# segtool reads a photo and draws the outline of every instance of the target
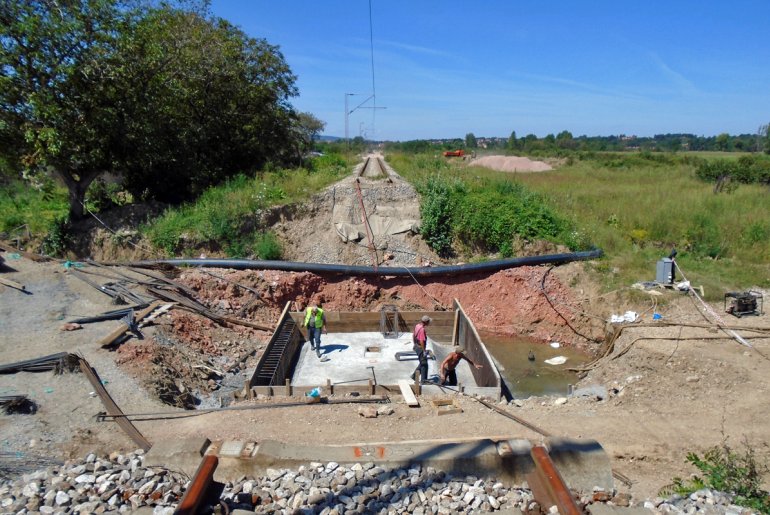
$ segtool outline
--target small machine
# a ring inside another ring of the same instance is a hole
[[[662,259],[657,262],[656,271],[656,283],[664,285],[672,285],[675,281],[675,266],[676,268],[675,259],[677,253],[676,249],[672,249],[672,250],[668,257]]]
[[[724,306],[725,312],[733,315],[739,318],[745,315],[758,315],[763,314],[763,295],[761,292],[749,291],[744,292],[729,292],[724,294]]]

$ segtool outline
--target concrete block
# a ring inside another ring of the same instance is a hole
[[[590,439],[575,439],[555,437],[546,438],[546,443],[551,459],[561,474],[568,487],[579,492],[592,492],[594,487],[599,487],[606,491],[612,491],[614,487],[611,465],[609,457],[603,448],[597,441]]]
[[[646,508],[642,507],[622,507],[598,503],[588,505],[587,510],[592,515],[650,515],[654,512]]]

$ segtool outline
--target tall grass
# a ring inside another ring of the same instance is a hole
[[[655,263],[659,258],[667,256],[672,247],[678,248],[677,262],[692,283],[705,285],[713,299],[726,289],[770,286],[770,211],[767,207],[770,201],[770,189],[766,186],[741,184],[730,193],[715,194],[713,185],[698,180],[691,165],[679,163],[651,164],[626,168],[608,168],[589,161],[578,161],[570,165],[545,173],[516,173],[516,180],[549,198],[549,202],[560,214],[571,218],[590,235],[592,241],[607,253],[608,269],[617,271],[609,281],[611,285],[654,279]]]
[[[34,236],[41,236],[49,232],[56,222],[67,215],[69,209],[66,188],[59,188],[49,184],[45,189],[36,189],[21,181],[13,181],[0,188],[0,233],[7,233],[11,238],[19,234],[30,234]]]
[[[263,211],[271,206],[307,200],[315,193],[349,173],[352,165],[341,157],[330,155],[313,160],[308,168],[269,170],[252,177],[240,176],[207,190],[194,202],[168,209],[164,214],[142,229],[153,245],[170,255],[190,253],[203,246],[216,251],[220,250],[231,257],[245,257],[251,255],[265,259],[277,259],[281,253],[276,249],[277,241],[274,237],[264,233],[265,228],[260,226],[260,217]]]
[[[439,254],[448,254],[449,246],[471,258],[474,253],[496,253],[502,257],[513,256],[515,240],[546,240],[575,248],[584,246],[569,220],[557,214],[551,209],[542,195],[524,187],[510,174],[502,174],[481,168],[467,168],[461,162],[428,155],[409,156],[401,154],[388,155],[389,162],[402,175],[415,184],[422,196],[421,207],[423,237]]]

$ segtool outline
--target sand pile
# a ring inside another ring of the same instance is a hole
[[[553,168],[547,163],[540,161],[533,161],[526,157],[510,156],[486,156],[473,160],[470,164],[472,165],[486,167],[497,171],[512,172],[538,172],[552,170]]]

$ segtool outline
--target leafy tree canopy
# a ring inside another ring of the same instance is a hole
[[[297,128],[301,119],[288,100],[297,94],[294,76],[277,47],[261,39],[252,39],[226,21],[209,15],[203,3],[158,4],[131,0],[8,0],[0,3],[0,68],[0,157],[13,167],[31,173],[56,173],[69,188],[71,216],[82,216],[85,191],[93,179],[106,172],[120,172],[131,192],[170,201],[187,199],[228,176],[259,168],[268,162],[282,163],[296,159],[304,133]]]

